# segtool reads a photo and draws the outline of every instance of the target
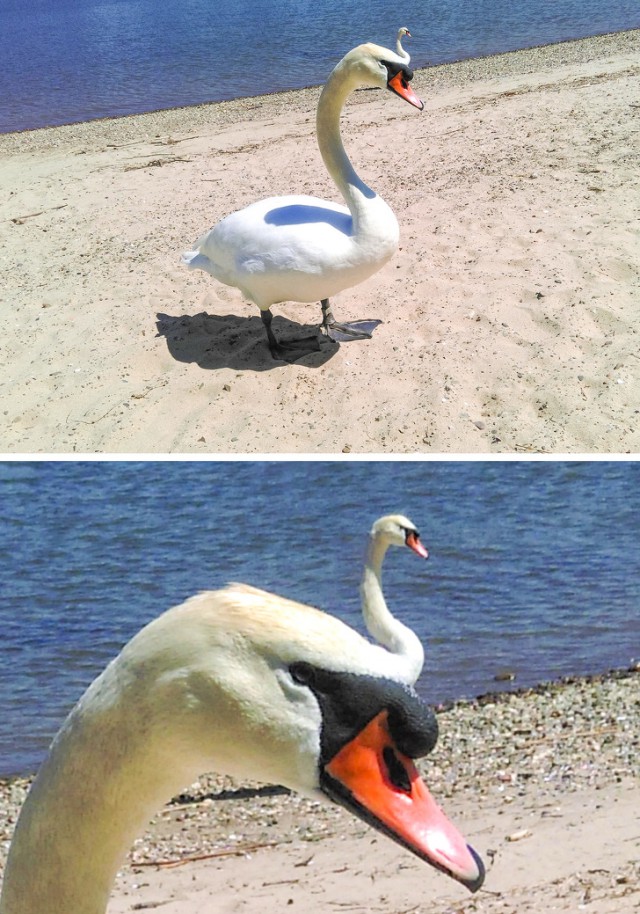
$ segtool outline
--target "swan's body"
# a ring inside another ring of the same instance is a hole
[[[397,249],[399,237],[397,220],[389,206],[358,177],[347,156],[340,137],[339,120],[346,99],[358,87],[388,88],[421,110],[423,106],[409,85],[412,73],[394,52],[372,44],[364,44],[349,52],[335,68],[322,91],[317,110],[317,138],[323,160],[345,201],[343,205],[308,196],[270,197],[229,215],[199,239],[194,248],[183,255],[183,262],[189,266],[203,269],[225,284],[237,287],[244,296],[259,307],[272,353],[277,358],[288,358],[287,351],[291,350],[294,359],[306,350],[319,348],[317,338],[289,345],[278,343],[271,329],[271,305],[285,301],[322,302],[324,332],[336,340],[370,337],[371,321],[365,327],[335,323],[328,300],[338,292],[362,282],[382,267]]]
[[[432,800],[410,759],[431,751],[438,733],[434,715],[410,688],[394,680],[395,659],[338,620],[314,609],[244,585],[231,585],[223,590],[203,593],[170,610],[141,630],[87,690],[60,730],[23,806],[11,845],[0,902],[0,914],[105,914],[112,882],[125,854],[156,808],[203,772],[212,770],[275,783],[340,803],[475,891],[483,880],[482,864]]]
[[[396,52],[399,58],[407,65],[410,63],[410,54],[402,47],[402,40],[404,36],[411,38],[411,34],[408,28],[403,27],[398,30],[396,45]]]
[[[388,609],[382,589],[381,574],[382,565],[387,549],[391,546],[407,546],[420,556],[426,559],[429,553],[422,544],[416,527],[409,519],[401,515],[388,515],[377,520],[371,530],[361,585],[361,605],[364,619],[368,632],[394,656],[399,658],[394,677],[413,686],[419,677],[424,661],[424,652],[421,642],[414,632],[393,616]]]

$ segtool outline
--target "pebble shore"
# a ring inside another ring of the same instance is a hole
[[[287,113],[314,111],[321,87],[313,86],[307,88],[225,101],[154,111],[143,114],[101,119],[73,124],[0,135],[0,156],[28,151],[32,145],[39,153],[68,146],[99,145],[101,140],[115,146],[182,132],[195,132],[206,127],[224,128],[251,118],[252,112],[261,117],[274,117]],[[560,66],[582,63],[616,54],[630,53],[637,51],[639,30],[609,34],[424,68],[415,71],[414,84],[417,91],[427,95],[430,89],[466,87],[475,82],[489,79],[552,71]],[[349,100],[351,105],[368,101],[368,92],[363,92]]]
[[[546,684],[517,692],[505,692],[462,702],[439,712],[440,738],[434,753],[419,764],[433,795],[448,805],[453,797],[463,805],[474,805],[485,799],[507,805],[526,795],[534,796],[537,806],[553,805],[563,794],[637,780],[640,774],[640,671],[632,670]],[[131,850],[128,866],[138,867],[157,863],[237,853],[250,853],[252,849],[296,842],[317,842],[336,835],[359,834],[364,826],[339,808],[314,802],[277,787],[235,783],[231,778],[206,775],[161,810]],[[0,864],[4,863],[17,815],[32,779],[27,777],[0,780]]]

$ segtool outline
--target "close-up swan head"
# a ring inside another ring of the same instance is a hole
[[[406,658],[369,641],[334,616],[247,585],[234,584],[217,591],[204,592],[163,613],[134,636],[87,690],[61,727],[23,805],[12,840],[0,900],[0,914],[104,914],[115,875],[133,841],[159,806],[206,770],[278,784],[343,807],[474,892],[483,884],[484,864],[432,798],[413,761],[433,751],[439,731],[433,710],[416,694],[404,672]]]

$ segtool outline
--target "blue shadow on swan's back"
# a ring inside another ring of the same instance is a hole
[[[294,204],[275,208],[266,213],[264,218],[266,223],[278,226],[326,223],[348,237],[352,236],[352,219],[350,214],[341,213],[331,209],[318,206],[298,204]]]

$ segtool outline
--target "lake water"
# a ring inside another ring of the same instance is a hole
[[[358,588],[367,533],[374,519],[389,512],[405,512],[419,527],[431,557],[424,563],[407,550],[392,550],[385,562],[384,587],[390,609],[418,632],[426,647],[426,664],[418,689],[431,702],[472,696],[496,689],[524,686],[568,674],[588,674],[628,665],[640,652],[640,464],[631,462],[235,462],[0,462],[0,701],[0,775],[34,770],[69,708],[127,639],[150,619],[199,590],[216,588],[231,580],[244,581],[326,609],[361,629]],[[495,683],[494,676],[506,667],[517,674],[513,684]]]
[[[323,83],[336,62],[352,47],[368,39],[392,47],[399,26],[408,26],[414,37],[407,44],[416,67],[491,54],[570,39],[640,27],[640,6],[636,0],[485,0],[415,0],[396,10],[381,0],[355,0],[339,6],[332,0],[215,0],[30,0],[2,0],[0,7],[0,133],[267,93]]]

